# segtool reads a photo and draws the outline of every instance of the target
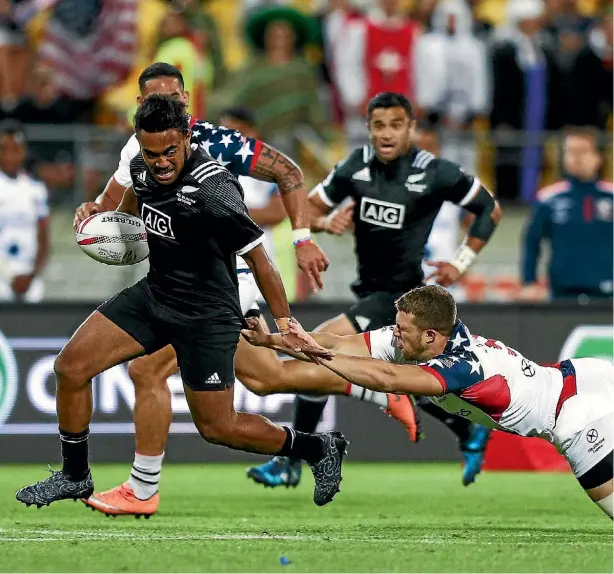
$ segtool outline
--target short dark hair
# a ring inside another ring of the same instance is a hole
[[[232,107],[224,110],[220,113],[220,118],[226,116],[235,119],[244,123],[250,127],[256,127],[256,122],[255,117],[253,113],[247,109],[242,107]]]
[[[134,124],[136,132],[144,131],[150,133],[159,133],[167,130],[174,129],[178,130],[187,135],[189,132],[189,116],[187,113],[185,104],[163,95],[154,94],[145,99],[139,107],[134,117]]]
[[[24,125],[20,122],[16,120],[12,119],[6,119],[0,122],[0,135],[8,135],[21,137],[25,142],[25,132]]]
[[[146,83],[151,80],[166,77],[178,78],[182,91],[185,87],[183,76],[179,69],[169,64],[162,62],[157,62],[152,64],[143,70],[139,77],[138,82],[140,91],[143,91]]]
[[[445,288],[435,285],[429,285],[422,287],[416,288],[406,293],[394,302],[397,311],[414,314],[413,323],[422,330],[432,329],[443,335],[451,335],[457,320],[457,308],[453,297]]]
[[[369,119],[375,109],[385,108],[400,107],[404,109],[411,120],[414,119],[412,106],[409,100],[403,94],[392,92],[380,92],[370,100],[368,104],[367,115]]]

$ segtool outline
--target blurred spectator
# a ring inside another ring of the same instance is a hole
[[[44,288],[41,273],[47,261],[49,245],[48,231],[49,213],[46,186],[26,173],[23,168],[26,157],[26,140],[21,124],[13,120],[6,120],[0,124],[0,301],[13,301],[36,302],[42,300]]]
[[[613,267],[613,182],[597,181],[602,159],[598,146],[598,135],[590,128],[576,128],[564,138],[564,167],[566,176],[564,180],[540,190],[537,195],[537,203],[527,227],[524,243],[523,266],[522,272],[524,287],[520,297],[525,300],[540,300],[546,295],[537,284],[537,271],[542,241],[549,240],[551,252],[548,272],[551,298],[577,298],[581,296],[600,298],[612,296]]]
[[[485,19],[478,15],[478,9],[481,3],[481,0],[467,0],[467,3],[471,11],[472,17],[472,34],[478,39],[486,43],[490,40],[490,37],[493,30],[493,25]]]
[[[33,73],[30,82],[30,93],[20,101],[17,106],[8,116],[23,123],[55,125],[69,124],[78,122],[82,115],[82,111],[77,102],[60,95],[58,87],[54,82],[50,70],[43,68],[38,68]],[[30,142],[29,146],[28,163],[32,171],[52,190],[68,189],[73,185],[75,174],[74,162],[75,150],[75,141],[71,138],[61,140]]]
[[[265,231],[266,235],[264,246],[271,259],[275,260],[272,239],[272,228],[281,222],[286,218],[285,209],[275,184],[259,180],[246,176],[239,176],[239,180],[244,192],[244,200],[249,212],[250,217]],[[256,128],[254,116],[248,110],[240,108],[230,108],[223,111],[220,117],[220,124],[228,128],[237,131],[249,138],[260,139],[260,134]]]
[[[486,47],[472,33],[472,16],[464,0],[443,0],[433,14],[432,31],[422,35],[417,41],[415,54],[416,88],[415,103],[431,124],[453,130],[442,142],[441,157],[456,162],[468,171],[475,172],[477,150],[471,131],[472,120],[476,116],[486,114],[489,94]]]
[[[593,126],[601,130],[605,130],[613,108],[613,32],[612,10],[610,8],[603,16],[597,26],[590,31],[587,44],[578,54],[573,65],[570,76],[571,96],[570,123],[580,126],[584,125]]]
[[[208,117],[218,117],[220,111],[230,104],[248,109],[253,113],[264,139],[292,156],[296,128],[301,125],[310,125],[322,138],[329,135],[324,113],[316,92],[318,82],[316,72],[304,57],[303,50],[306,44],[312,40],[314,35],[314,21],[294,8],[280,6],[262,9],[251,13],[246,22],[246,35],[256,50],[254,58],[238,71],[227,85],[215,94],[215,104],[219,113],[210,110]]]
[[[136,21],[138,0],[59,0],[54,9],[39,51],[42,64],[50,68],[62,94],[75,100],[89,103],[93,109],[93,101],[106,90],[126,78],[131,71],[136,41]]]
[[[8,110],[15,106],[25,87],[25,82],[27,78],[28,54],[26,39],[22,25],[17,17],[15,11],[18,4],[23,3],[23,0],[0,0],[0,108]]]
[[[437,4],[437,0],[414,0],[409,15],[410,19],[420,26],[422,32],[429,32],[432,28],[432,16]]]
[[[356,0],[323,0],[320,10],[316,18],[319,29],[319,37],[323,54],[322,69],[322,75],[331,92],[333,119],[338,124],[342,124],[344,116],[340,93],[335,77],[337,50],[343,50],[347,26],[352,22],[363,17],[363,13],[356,7]]]
[[[499,31],[493,50],[493,96],[491,122],[497,141],[495,176],[497,195],[501,198],[531,200],[538,185],[542,166],[543,142],[539,140],[544,130],[557,129],[560,125],[561,94],[559,90],[560,74],[553,54],[544,44],[541,33],[544,8],[541,0],[512,0],[509,4],[509,26]],[[526,139],[524,144],[515,140],[518,136],[513,130],[521,131]]]
[[[365,122],[366,106],[369,100],[380,92],[392,91],[403,94],[411,100],[414,94],[414,44],[418,34],[416,24],[404,15],[401,0],[379,0],[369,12],[366,18],[350,22],[335,54],[335,78],[341,94],[346,124],[346,131],[351,147],[358,147],[365,142],[367,135]]]
[[[198,47],[205,62],[205,71],[204,78],[206,88],[211,89],[222,84],[225,76],[225,70],[223,57],[222,46],[215,21],[204,9],[205,0],[173,0],[173,4],[178,7],[179,11],[183,11],[187,19],[190,30],[190,35]]]
[[[153,59],[154,62],[162,62],[170,64],[181,70],[184,80],[185,88],[191,95],[189,107],[190,113],[198,117],[205,117],[205,81],[212,81],[213,68],[211,68],[207,77],[203,54],[198,44],[192,36],[186,15],[182,12],[170,11],[161,22],[159,33],[160,43],[157,51]]]

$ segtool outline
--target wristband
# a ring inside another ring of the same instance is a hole
[[[304,228],[300,229],[296,229],[292,230],[292,240],[295,247],[299,247],[300,246],[311,242],[311,233],[309,228]]]
[[[298,322],[292,317],[283,317],[279,318],[275,318],[274,321],[279,331],[281,335],[288,334],[289,328],[289,323],[294,322]]]
[[[457,268],[461,274],[464,274],[471,265],[475,259],[477,255],[474,251],[465,244],[462,244],[458,249],[455,256],[454,260],[450,262],[453,266]]]

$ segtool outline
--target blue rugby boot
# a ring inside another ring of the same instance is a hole
[[[492,430],[479,424],[471,423],[469,438],[461,443],[461,449],[465,462],[462,477],[462,485],[467,486],[475,482],[477,476],[481,471],[483,463],[486,446]]]
[[[299,484],[301,479],[302,465],[301,460],[293,460],[286,457],[276,456],[268,462],[258,466],[248,468],[246,472],[248,477],[256,482],[265,486],[273,488],[278,486],[295,487]]]

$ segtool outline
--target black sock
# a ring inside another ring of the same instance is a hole
[[[314,401],[297,396],[295,400],[295,405],[293,427],[295,430],[306,433],[314,433],[321,418],[328,399],[320,401]]]
[[[322,459],[324,455],[322,440],[316,435],[296,431],[287,427],[283,427],[287,435],[283,446],[279,453],[280,456],[285,456],[294,459],[302,459],[314,463]]]
[[[63,462],[62,472],[72,481],[79,481],[84,479],[87,475],[89,469],[88,460],[88,444],[89,428],[79,433],[71,433],[59,429]]]
[[[429,400],[423,400],[420,398],[417,402],[421,409],[442,422],[456,435],[461,443],[469,439],[471,421],[447,412],[440,407],[436,405]]]

